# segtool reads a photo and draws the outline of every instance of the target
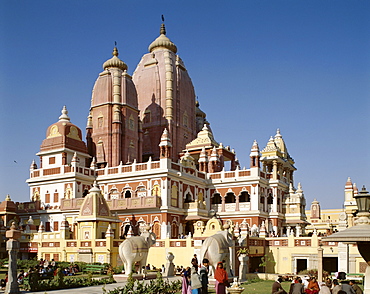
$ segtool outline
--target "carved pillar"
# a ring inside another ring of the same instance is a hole
[[[121,160],[124,160],[124,162],[128,161],[128,158],[121,158],[122,146],[121,133],[122,135],[122,124],[121,120],[120,107],[116,104],[113,110],[112,135],[112,146],[114,146],[113,150],[112,151],[112,164],[113,166],[117,166],[119,165]],[[126,151],[128,151],[128,146],[126,146]],[[129,159],[132,160],[132,158]],[[125,153],[127,152],[122,152]]]
[[[248,267],[247,268],[247,263],[249,259],[248,255],[246,254],[240,254],[238,257],[240,263],[239,268],[239,281],[241,282],[246,281],[246,275]]]
[[[235,205],[235,210],[238,211],[240,210],[239,205],[240,201],[239,203],[240,199],[239,200],[240,196],[241,195],[235,195],[235,200],[236,198]]]
[[[21,232],[18,230],[16,230],[15,223],[13,221],[10,230],[6,232],[6,237],[9,238],[9,239],[6,244],[9,255],[8,281],[6,285],[5,293],[8,294],[16,294],[20,293],[18,284],[17,279],[17,256],[20,246],[20,244],[18,240],[21,236]]]
[[[224,212],[225,212],[225,206],[226,194],[225,196],[221,196],[221,202],[222,200],[221,205],[221,211]]]
[[[323,281],[323,248],[320,246],[319,245],[318,252],[318,281],[319,283]]]
[[[276,160],[273,160],[273,179],[276,180],[277,178],[277,169],[278,165]]]
[[[62,165],[67,165],[67,153],[66,152],[62,152]]]

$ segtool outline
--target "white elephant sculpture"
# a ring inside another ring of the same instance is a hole
[[[225,260],[225,268],[228,274],[230,274],[230,253],[229,249],[232,245],[232,236],[228,230],[229,226],[230,225],[226,224],[223,231],[221,231],[205,239],[201,247],[200,262],[205,258],[209,259],[209,264],[212,268],[214,272],[218,262]]]
[[[156,240],[156,236],[153,232],[149,232],[149,227],[139,236],[134,236],[127,239],[119,245],[119,254],[124,264],[125,272],[127,275],[132,273],[133,265],[136,261],[140,263],[140,270],[146,264],[148,253],[150,247],[155,244]]]

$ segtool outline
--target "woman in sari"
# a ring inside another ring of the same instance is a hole
[[[182,276],[183,276],[182,281],[182,294],[186,294],[191,293],[190,278],[190,267],[188,267],[183,271]]]
[[[215,275],[216,283],[215,287],[216,291],[216,294],[226,294],[226,287],[228,284],[228,276],[226,271],[223,267],[223,263],[222,262],[218,262],[217,267],[215,271]]]
[[[306,290],[304,291],[308,294],[315,294],[319,293],[320,289],[318,282],[315,280],[317,279],[313,277],[309,282],[309,283]]]

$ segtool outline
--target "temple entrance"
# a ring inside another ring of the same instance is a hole
[[[338,270],[338,258],[336,257],[323,257],[323,270],[329,273],[333,272],[337,272]]]
[[[190,232],[193,237],[194,231],[194,224],[193,226],[194,222],[192,221],[187,221],[185,225],[185,235],[187,236],[189,233]]]
[[[262,262],[261,257],[263,256],[258,256],[256,257],[250,257],[249,260],[249,271],[250,273],[263,272],[263,267],[259,266]]]
[[[302,271],[307,269],[307,259],[296,259],[296,272],[297,274]]]

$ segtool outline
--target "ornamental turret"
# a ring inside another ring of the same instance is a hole
[[[254,140],[251,150],[250,155],[250,168],[258,167],[259,169],[260,165],[260,155],[259,148],[258,144],[256,140]]]
[[[159,145],[160,149],[160,158],[170,158],[172,147],[171,140],[169,135],[167,129],[164,129],[163,133],[161,137],[161,141]]]
[[[219,157],[217,153],[216,147],[213,147],[210,158],[209,159],[208,169],[209,173],[213,173],[221,171],[220,170],[219,166],[220,162]]]
[[[40,151],[37,155],[40,157],[40,168],[54,168],[58,166],[64,166],[69,164],[75,154],[78,156],[82,166],[86,166],[90,158],[85,144],[82,139],[82,132],[77,126],[71,123],[66,106],[63,106],[62,113],[59,117],[59,121],[49,126],[46,132],[46,137],[41,144]]]
[[[311,205],[310,213],[311,213],[310,219],[312,220],[313,219],[321,219],[321,208],[319,203],[315,198]]]
[[[206,152],[205,147],[203,146],[199,156],[198,165],[199,163],[199,171],[204,172],[208,172],[208,156]]]
[[[294,165],[294,161],[292,157],[288,154],[287,148],[279,129],[278,128],[275,136],[270,138],[265,148],[261,152],[261,157],[260,159],[263,164],[263,172],[271,174],[273,180],[278,180],[282,181],[293,182],[293,173],[296,169]]]

